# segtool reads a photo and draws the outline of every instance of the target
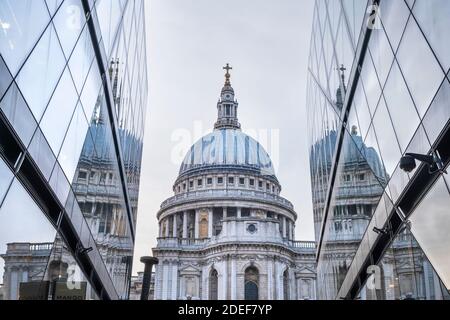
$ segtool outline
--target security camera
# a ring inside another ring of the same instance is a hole
[[[384,235],[388,234],[390,230],[389,227],[386,227],[382,229],[375,227],[373,228],[373,232],[374,232],[378,234]]]
[[[406,153],[400,160],[400,168],[404,171],[408,173],[412,172],[416,167],[416,160],[425,163],[428,167],[429,174],[434,174],[438,172],[448,174],[444,167],[444,164],[437,150],[430,155],[426,155],[411,153]]]
[[[404,155],[400,160],[400,168],[404,171],[408,173],[412,172],[416,167],[416,163],[415,159],[411,156],[409,155]]]

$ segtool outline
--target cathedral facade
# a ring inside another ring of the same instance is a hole
[[[195,300],[291,300],[316,298],[315,243],[295,241],[295,224],[297,216],[292,203],[280,196],[281,186],[277,178],[269,155],[257,141],[242,132],[237,116],[238,105],[230,80],[230,66],[226,65],[226,81],[217,105],[218,117],[213,132],[205,136],[192,146],[182,163],[178,177],[173,186],[174,196],[163,202],[157,216],[159,223],[159,236],[157,246],[152,252],[159,260],[155,273],[155,299],[160,300],[190,299]]]

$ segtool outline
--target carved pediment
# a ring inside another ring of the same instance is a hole
[[[197,268],[192,265],[189,265],[181,269],[180,270],[180,275],[198,275],[198,277],[201,273],[201,270]]]
[[[314,276],[316,275],[316,271],[312,268],[307,266],[300,266],[295,270],[295,274],[298,276],[306,276],[311,275],[309,276]]]

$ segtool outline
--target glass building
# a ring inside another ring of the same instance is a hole
[[[25,299],[127,299],[129,295],[142,153],[142,146],[147,100],[147,80],[144,0],[2,0],[0,4],[0,281],[1,297],[6,300]]]
[[[434,156],[446,169],[450,160],[450,85],[449,81],[450,47],[447,36],[450,25],[450,2],[443,0],[316,0],[309,63],[307,101],[315,234],[318,245],[317,254],[318,295],[320,299],[425,299],[436,300],[449,298],[450,280],[450,176],[438,168],[419,161],[406,172],[400,168],[400,159],[408,153]]]

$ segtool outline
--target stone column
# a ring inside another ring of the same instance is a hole
[[[313,297],[310,299],[315,300],[317,299],[317,290],[316,283],[317,279],[313,279],[312,282],[312,293]]]
[[[177,218],[178,214],[176,212],[173,216],[173,236],[174,238],[178,238],[177,229]]]
[[[164,280],[164,268],[162,264],[157,264],[155,270],[156,274],[155,279],[155,299],[158,300],[163,300]]]
[[[287,236],[286,220],[286,218],[284,215],[282,218],[282,224],[283,238],[286,238]]]
[[[237,209],[237,218],[240,219],[242,214],[242,209],[243,208],[239,207]]]
[[[169,238],[170,223],[169,225],[170,220],[169,217],[166,217],[164,223],[166,224],[165,237],[168,238]]]
[[[275,278],[276,296],[276,300],[282,300],[283,298],[283,290],[282,271],[282,264],[278,261],[276,261],[275,264]]]
[[[222,298],[223,300],[227,300],[228,279],[228,257],[225,257],[224,261],[223,262],[223,276],[222,281],[223,279],[222,292]]]
[[[168,283],[169,273],[169,266],[166,262],[162,267],[162,283],[162,300],[168,300],[169,296],[168,295],[169,290],[168,286],[169,282]]]
[[[209,280],[208,266],[203,266],[202,268],[201,281],[202,285],[201,286],[202,290],[201,288],[200,298],[203,300],[209,300],[209,284],[208,280]]]
[[[268,268],[267,275],[268,279],[267,283],[268,295],[267,294],[268,300],[274,300],[273,293],[273,260],[271,259],[270,258],[267,264]]]
[[[188,213],[189,212],[185,211],[183,213],[183,239],[187,239],[188,237],[188,226],[187,222],[188,218]]]
[[[213,236],[213,210],[214,209],[210,208],[208,210],[208,238],[210,238],[210,240]]]
[[[195,214],[194,231],[194,238],[197,239],[199,238],[199,211],[197,210],[195,210]]]
[[[290,278],[289,289],[290,293],[289,294],[289,299],[292,300],[297,300],[297,296],[296,279],[295,274],[292,269],[289,269],[289,280]]]
[[[236,256],[231,256],[231,289],[230,287],[231,295],[231,300],[237,300],[236,287],[237,289],[237,275]]]
[[[173,266],[172,267],[172,278],[171,276],[172,281],[171,296],[171,300],[177,300],[178,296],[177,292],[178,286],[178,267],[177,262],[174,262]]]
[[[224,220],[227,216],[227,207],[224,207],[223,210],[223,218]]]

